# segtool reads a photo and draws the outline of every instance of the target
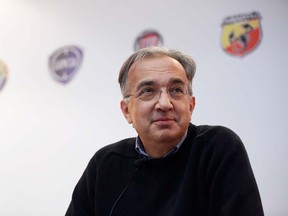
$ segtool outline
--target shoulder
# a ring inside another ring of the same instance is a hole
[[[196,133],[195,138],[194,140],[201,144],[202,148],[209,150],[224,152],[235,151],[241,151],[245,152],[244,146],[241,139],[240,138],[234,131],[229,128],[222,126],[200,125],[202,126],[196,126]]]
[[[112,156],[126,157],[131,158],[137,157],[137,155],[135,149],[135,139],[137,138],[133,137],[135,138],[130,138],[124,139],[119,141],[105,146],[99,149],[94,155],[91,160],[92,161],[98,164],[100,164],[107,159]]]
[[[202,126],[197,126],[196,135],[193,144],[195,149],[197,153],[200,170],[205,173],[212,178],[216,172],[228,172],[236,172],[245,169],[250,167],[248,155],[244,146],[239,136],[232,130],[226,127],[222,126],[212,126],[204,125]],[[246,170],[247,172],[251,172]]]
[[[191,128],[191,126],[195,128],[194,130],[198,131],[197,132],[198,137],[200,135],[204,135],[208,133],[208,134],[211,133],[225,132],[229,132],[230,134],[230,132],[234,133],[230,128],[220,125],[195,125],[191,124],[190,126]]]
[[[240,139],[239,137],[234,131],[227,127],[223,126],[215,125],[217,126],[206,125],[202,125],[200,126],[196,126],[197,128],[197,137],[199,137],[207,139],[215,139],[219,138],[226,139],[235,139],[239,140]]]

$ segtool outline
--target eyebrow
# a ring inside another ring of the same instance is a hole
[[[151,80],[143,80],[145,81],[141,81],[137,86],[136,91],[138,91],[144,87],[147,86],[152,86],[156,85],[156,82]]]
[[[185,85],[185,83],[182,79],[178,78],[172,78],[169,80],[169,84],[181,84]]]
[[[157,82],[156,82],[152,80],[145,80],[141,82],[137,85],[136,91],[138,91],[142,88],[146,86],[153,86],[157,85]],[[182,79],[178,78],[171,78],[168,83],[168,85],[175,84],[180,84],[185,85],[185,83]]]

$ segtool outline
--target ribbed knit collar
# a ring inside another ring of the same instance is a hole
[[[176,153],[179,149],[187,137],[187,134],[192,135],[192,137],[194,137],[193,135],[196,130],[196,126],[190,123],[188,129],[179,143],[167,153],[166,153],[162,158],[170,156]],[[135,149],[137,153],[138,153],[140,158],[145,159],[147,160],[152,159],[151,156],[146,153],[142,142],[139,136],[137,136],[135,142]]]

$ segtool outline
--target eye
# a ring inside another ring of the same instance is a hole
[[[150,87],[146,87],[142,89],[141,89],[139,93],[138,92],[138,97],[143,96],[150,96],[155,94],[156,90],[155,88]]]
[[[180,96],[184,94],[184,88],[180,86],[177,86],[169,88],[169,94],[172,96]]]

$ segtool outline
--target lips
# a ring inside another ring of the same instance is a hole
[[[156,118],[155,120],[154,118],[152,122],[167,122],[174,121],[174,118]]]

